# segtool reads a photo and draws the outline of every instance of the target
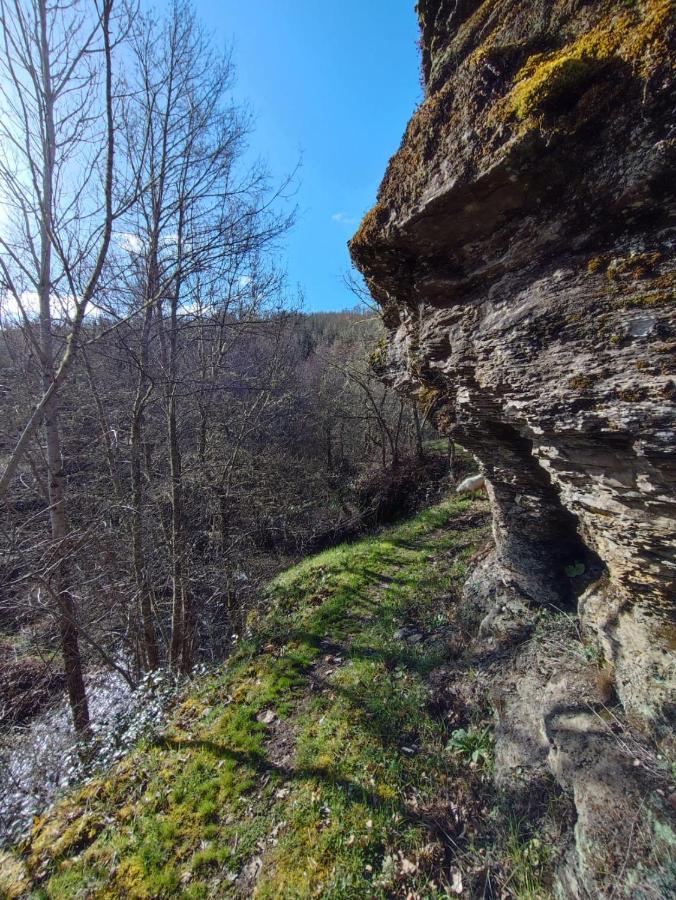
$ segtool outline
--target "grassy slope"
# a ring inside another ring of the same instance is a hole
[[[255,894],[261,898],[286,897],[444,896],[454,874],[448,861],[449,835],[445,832],[454,783],[469,760],[448,750],[449,725],[430,702],[429,677],[447,656],[448,617],[471,554],[484,532],[473,512],[483,511],[482,500],[453,499],[373,538],[322,553],[287,571],[269,587],[271,612],[252,625],[253,635],[219,675],[203,679],[177,710],[161,741],[141,747],[111,771],[73,794],[37,823],[23,856],[3,859],[4,889],[8,896],[67,897],[222,897]],[[419,623],[426,640],[414,643],[394,637],[399,627]]]

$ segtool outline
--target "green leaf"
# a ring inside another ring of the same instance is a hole
[[[573,578],[581,575],[585,573],[586,567],[584,563],[579,561],[565,567],[565,573],[569,578]]]

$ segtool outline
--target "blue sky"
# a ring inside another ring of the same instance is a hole
[[[388,159],[397,150],[405,125],[421,97],[417,45],[418,32],[413,0],[217,0],[195,0],[196,13],[212,32],[216,44],[232,44],[237,74],[235,97],[251,106],[258,123],[251,142],[251,152],[266,159],[272,173],[279,178],[292,170],[302,155],[296,201],[299,207],[298,222],[287,239],[284,255],[291,285],[302,286],[307,310],[337,310],[355,305],[355,298],[343,285],[343,275],[350,266],[346,243],[373,202]]]

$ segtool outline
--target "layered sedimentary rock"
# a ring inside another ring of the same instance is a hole
[[[495,551],[474,576],[471,590],[486,607],[485,629],[525,628],[538,606],[578,611],[583,628],[595,633],[612,668],[617,694],[635,725],[655,735],[668,732],[673,697],[676,495],[676,362],[674,250],[674,5],[668,0],[587,3],[581,0],[420,0],[425,94],[385,175],[376,204],[351,242],[351,253],[383,311],[390,339],[373,357],[382,376],[428,405],[438,426],[475,455],[486,477],[494,518]]]

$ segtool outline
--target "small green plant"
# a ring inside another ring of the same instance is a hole
[[[388,353],[388,346],[386,337],[381,337],[376,343],[369,357],[369,363],[370,367],[375,374],[382,373],[387,363]]]
[[[506,850],[510,873],[509,886],[512,895],[521,900],[538,900],[546,894],[543,883],[543,874],[550,861],[551,851],[537,835],[528,835],[524,828],[524,823],[514,818],[510,818]]]
[[[570,578],[574,578],[579,576],[585,573],[586,567],[584,563],[580,561],[575,562],[566,566],[564,570],[566,575]]]
[[[586,644],[583,648],[584,655],[587,661],[601,667],[605,661],[604,651],[597,644]]]
[[[447,745],[447,749],[467,762],[487,768],[492,767],[493,755],[493,739],[489,727],[479,728],[472,727],[467,729],[461,728],[452,732],[451,737]]]

